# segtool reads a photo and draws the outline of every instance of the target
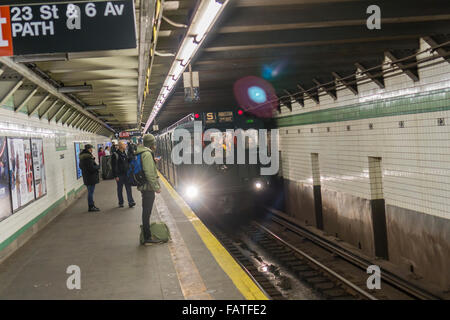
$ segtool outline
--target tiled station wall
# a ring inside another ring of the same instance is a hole
[[[96,146],[111,140],[106,137],[71,128],[66,125],[56,124],[54,119],[49,123],[45,117],[41,121],[37,115],[28,118],[27,114],[10,110],[10,105],[19,100],[14,97],[5,105],[0,107],[0,136],[23,137],[29,137],[42,138],[44,145],[44,156],[47,181],[47,194],[40,199],[36,200],[7,218],[0,222],[0,262],[34,233],[41,227],[40,223],[41,217],[58,204],[62,203],[68,205],[76,199],[74,195],[82,190],[83,183],[82,178],[77,180],[74,142],[90,143]],[[66,134],[67,150],[56,151],[55,139],[56,134]],[[26,237],[19,238],[25,233]],[[55,216],[49,212],[48,216]],[[17,238],[22,241],[17,242]]]
[[[431,282],[445,291],[450,287],[450,63],[441,58],[439,60],[420,64],[418,69],[420,81],[415,82],[402,72],[394,76],[385,78],[385,89],[380,89],[374,82],[358,83],[358,95],[354,95],[349,89],[337,90],[337,101],[322,92],[317,106],[311,99],[305,100],[305,108],[295,102],[291,111],[283,106],[277,120],[280,132],[281,172],[285,182],[286,205],[288,214],[304,223],[316,225],[316,209],[317,203],[314,199],[314,186],[320,184],[324,231],[353,245],[369,255],[375,255],[373,223],[373,204],[384,199],[386,224],[388,259],[405,271]],[[425,42],[421,41],[421,51],[428,48]],[[424,53],[417,58],[426,57],[430,53]],[[376,166],[381,164],[381,170],[377,173]],[[321,179],[316,179],[318,169]],[[314,163],[318,156],[318,166]]]

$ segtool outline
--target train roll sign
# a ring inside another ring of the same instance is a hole
[[[134,0],[123,0],[121,1],[103,1],[55,3],[50,3],[35,5],[18,5],[0,6],[0,56],[6,56],[51,53],[58,53],[137,48],[134,5]]]

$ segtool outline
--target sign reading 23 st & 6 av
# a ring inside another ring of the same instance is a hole
[[[134,4],[134,0],[125,0],[121,1],[104,1],[55,3],[34,5],[20,5],[0,6],[0,56],[5,56],[48,53],[58,53],[136,48],[136,34]]]

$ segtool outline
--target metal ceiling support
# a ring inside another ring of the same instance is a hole
[[[292,99],[294,100],[302,106],[300,107],[304,107],[304,95],[303,93],[295,95],[295,98],[289,91],[285,90],[283,91],[290,96],[292,101]]]
[[[90,125],[94,123],[92,120],[88,119],[85,119],[83,120],[76,125],[76,127],[77,129],[86,131],[86,128]]]
[[[13,111],[18,112],[24,108],[29,100],[35,95],[38,90],[37,86],[36,88],[31,91],[30,93],[20,104],[20,105]]]
[[[69,106],[67,106],[66,110],[63,112],[62,113],[59,117],[57,115],[56,119],[56,123],[59,123],[60,119],[61,121],[65,115],[71,110],[73,109]]]
[[[336,89],[334,85],[331,89],[331,87],[321,84],[316,78],[312,78],[314,79],[312,80],[318,87],[319,88],[323,89],[327,94],[333,98],[333,100],[337,100],[337,98]]]
[[[76,111],[75,110],[71,110],[73,111],[64,119],[66,120],[62,119],[62,123],[61,121],[62,125],[63,125],[67,124],[72,117],[76,115]]]
[[[405,62],[407,65],[410,61],[398,62],[395,61],[399,59],[395,57],[392,52],[386,50],[385,54],[391,61],[393,65],[395,65],[399,68],[409,77],[415,82],[419,81],[419,77],[416,57],[415,57],[410,60],[415,60],[410,62],[414,65],[409,67],[405,65]]]
[[[297,84],[297,87],[305,94],[317,104],[319,104],[319,100],[318,91],[317,89],[310,90],[308,91],[304,89],[301,85]],[[310,91],[312,92],[309,92]]]
[[[0,105],[4,105],[7,100],[18,90],[23,83],[23,78],[17,82],[5,96],[1,99],[0,104]]]
[[[31,116],[36,112],[39,111],[39,110],[45,102],[49,99],[51,95],[49,94],[47,94],[36,106],[32,108],[32,110],[28,112],[28,116],[32,117]]]
[[[76,123],[75,126],[76,129],[82,129],[85,124],[91,121],[92,121],[92,120],[86,117],[82,118],[82,120]]]
[[[51,121],[59,112],[61,112],[66,105],[66,103],[63,103],[57,110],[53,115],[49,115],[48,118],[48,122],[52,122]]]
[[[354,95],[358,95],[358,89],[356,81],[356,78],[353,74],[352,77],[353,79],[350,81],[346,79],[344,80],[339,74],[335,72],[331,72],[332,74],[338,82],[339,82],[352,92]],[[351,83],[352,82],[354,83]]]
[[[284,96],[279,99],[279,102],[286,106],[291,112],[292,110],[292,103],[291,96]],[[281,112],[281,108],[279,108],[280,113]]]
[[[77,128],[78,124],[79,124],[86,119],[88,119],[82,114],[81,113],[79,117],[77,117],[77,120],[73,122],[72,127],[73,128]]]
[[[146,83],[147,72],[151,73],[153,62],[151,54],[152,53],[153,21],[157,19],[156,25],[157,23],[156,37],[154,40],[153,55],[156,47],[163,9],[163,5],[159,1],[142,0],[140,4],[139,31],[139,59],[138,82],[138,96],[137,115],[136,122],[138,123],[142,117],[142,114],[144,102],[144,94]],[[154,17],[156,6],[160,6],[158,17]]]
[[[355,63],[355,65],[359,70],[360,68],[361,73],[366,75],[382,89],[384,89],[385,88],[384,79],[383,75],[374,75],[372,71],[367,71],[367,69],[359,63]]]
[[[95,123],[91,123],[84,127],[83,129],[88,132],[92,132],[92,130],[96,125]]]
[[[6,70],[7,68],[4,64],[0,69],[0,77]]]
[[[83,115],[79,114],[76,110],[73,116],[70,117],[72,118],[68,120],[66,124],[67,124],[68,128],[70,126],[73,126],[71,125]]]
[[[81,116],[81,114],[79,114],[76,110],[74,113],[66,123],[68,127]]]
[[[58,99],[56,100],[47,108],[43,114],[39,116],[39,119],[41,119],[46,116],[49,112],[59,101]]]
[[[22,64],[15,63],[13,59],[8,57],[0,57],[0,62],[35,84],[54,96],[66,103],[74,107],[77,111],[94,120],[98,122],[113,132],[113,130],[105,123],[102,120],[98,119],[88,111],[84,110],[82,106],[64,94],[58,92],[57,88],[48,82],[43,80],[43,78],[31,70],[26,66]]]
[[[449,53],[445,48],[441,47],[439,47],[439,44],[431,37],[427,36],[422,39],[432,48],[437,48],[432,50],[433,51],[435,51],[439,56],[443,58],[448,62],[450,63],[450,57]]]

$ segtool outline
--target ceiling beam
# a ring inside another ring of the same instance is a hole
[[[405,73],[409,78],[415,82],[419,81],[419,75],[417,65],[416,63],[417,61],[416,57],[407,60],[411,60],[411,62],[407,61],[402,62],[396,61],[400,59],[396,58],[393,53],[389,51],[385,52],[386,57],[390,59],[392,65],[395,65]],[[409,63],[413,63],[413,65],[408,67],[404,63],[408,64]]]
[[[358,95],[358,88],[356,82],[356,78],[354,74],[350,77],[352,79],[346,79],[349,77],[344,77],[346,78],[345,80],[336,72],[331,72],[332,74],[338,82],[345,86],[348,89],[355,95]]]
[[[382,89],[386,88],[385,87],[384,79],[383,75],[376,75],[375,76],[374,71],[367,71],[367,69],[359,63],[355,63],[355,66],[360,70],[362,74],[366,75],[368,77]]]

